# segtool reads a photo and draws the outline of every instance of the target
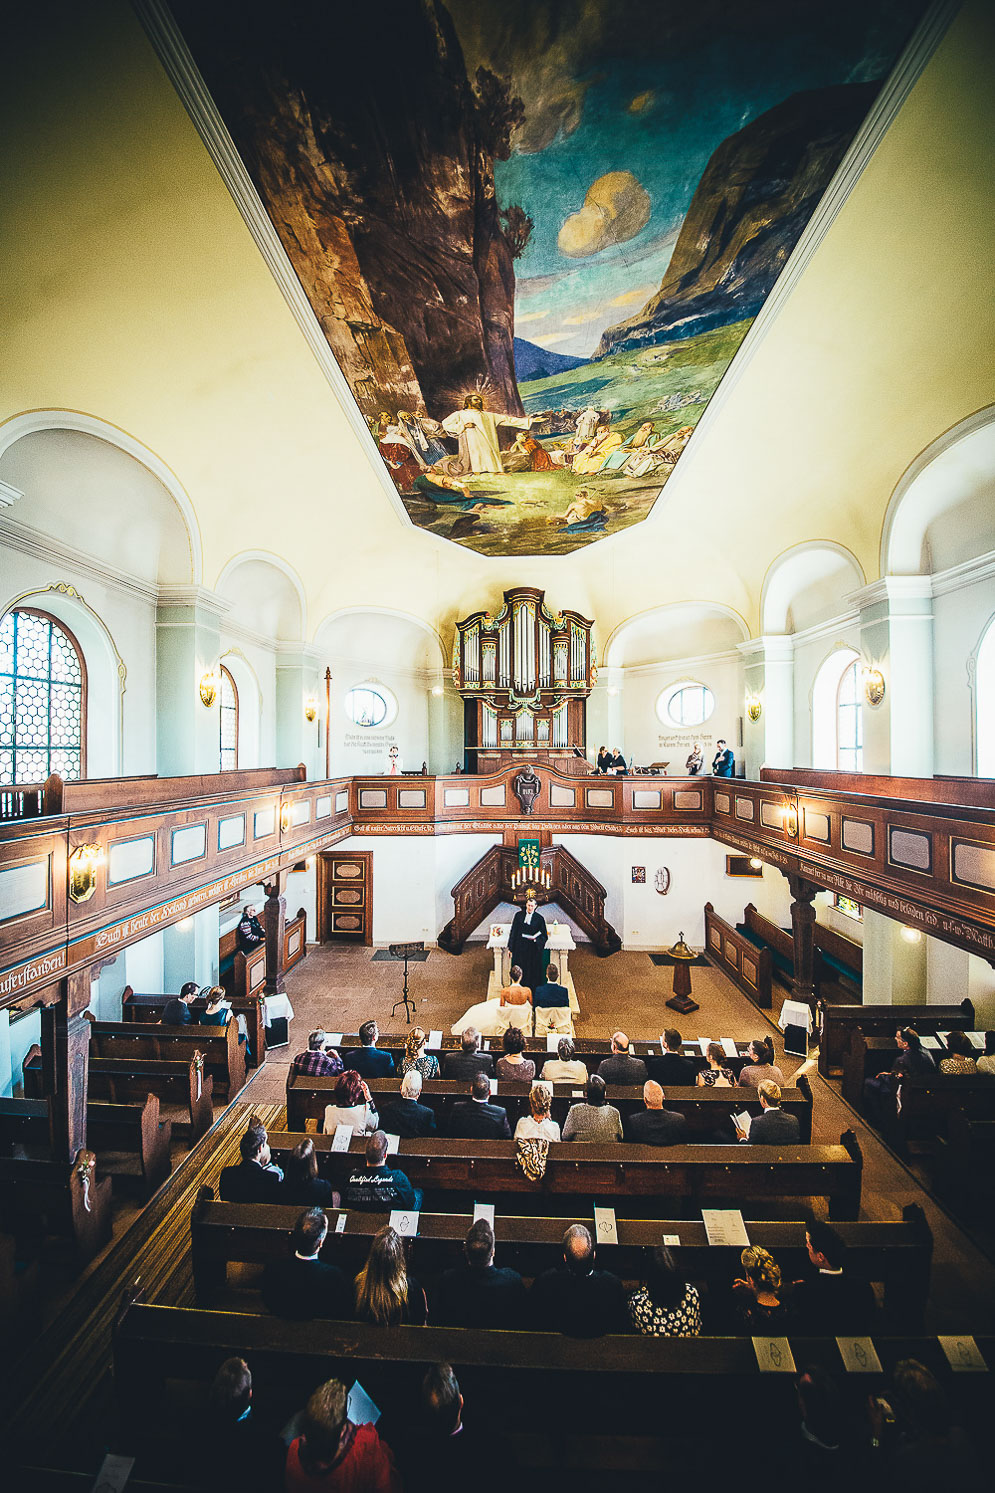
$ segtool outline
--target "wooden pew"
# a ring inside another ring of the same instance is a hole
[[[995,1119],[978,1120],[970,1118],[963,1109],[956,1109],[949,1115],[946,1135],[938,1138],[933,1167],[934,1183],[938,1194],[958,1213],[970,1220],[990,1220],[995,1214]]]
[[[818,968],[816,984],[846,982],[858,1000],[862,987],[863,948],[861,944],[826,924],[816,922],[813,929],[813,938]]]
[[[770,1010],[772,1003],[772,957],[770,949],[756,945],[715,912],[711,903],[707,902],[704,909],[705,919],[705,955],[719,968],[761,1009]]]
[[[514,1141],[401,1140],[396,1164],[437,1209],[458,1208],[461,1193],[487,1197],[504,1211],[526,1213],[575,1207],[574,1199],[597,1197],[611,1203],[621,1194],[636,1217],[660,1206],[660,1198],[674,1199],[693,1211],[722,1201],[738,1207],[742,1199],[828,1198],[830,1218],[857,1219],[860,1207],[862,1156],[854,1134],[847,1130],[837,1146],[688,1145],[665,1148],[620,1144],[608,1146],[564,1142],[550,1145],[545,1176],[539,1184],[527,1180],[516,1167]],[[332,1152],[333,1136],[315,1135],[313,1139],[321,1173],[340,1186],[364,1153],[365,1139],[353,1137],[349,1153]],[[270,1148],[277,1162],[303,1138],[299,1132],[270,1133]]]
[[[893,1036],[899,1026],[912,1026],[922,1035],[949,1029],[973,1030],[975,1022],[974,1006],[966,999],[958,1005],[907,1004],[897,1005],[828,1005],[820,1000],[818,1004],[819,1046],[819,1072],[824,1076],[835,1076],[840,1072],[854,1030],[860,1027],[867,1036]]]
[[[196,1050],[203,1054],[205,1070],[214,1079],[214,1093],[223,1102],[230,1102],[245,1084],[245,1060],[235,1023],[230,1021],[225,1027],[176,1027],[126,1022],[118,1023],[91,1021],[90,1058],[125,1059],[138,1058],[160,1060],[188,1059]]]
[[[265,1014],[261,996],[229,997],[233,1023],[240,1014],[245,1018],[248,1035],[249,1051],[247,1058],[248,1067],[257,1066],[265,1058]],[[173,996],[167,993],[137,993],[128,985],[122,995],[122,1021],[126,1023],[153,1024],[160,1022],[162,1009]],[[206,1008],[206,999],[199,998],[192,1003],[191,1008],[197,1020]]]
[[[36,1255],[46,1234],[69,1238],[78,1267],[83,1267],[109,1241],[111,1234],[111,1179],[98,1174],[96,1157],[92,1151],[80,1151],[72,1163],[49,1160],[0,1158],[0,1228],[26,1242],[26,1253]]]
[[[166,1380],[181,1380],[207,1386],[225,1358],[238,1354],[251,1364],[255,1401],[289,1414],[332,1372],[349,1382],[356,1376],[377,1404],[393,1411],[415,1402],[426,1367],[442,1361],[456,1364],[461,1389],[482,1433],[499,1438],[509,1430],[509,1384],[523,1404],[541,1406],[540,1422],[568,1444],[598,1427],[658,1429],[664,1405],[671,1474],[680,1456],[689,1472],[700,1466],[703,1445],[716,1434],[716,1406],[721,1408],[723,1444],[747,1444],[757,1425],[796,1425],[795,1374],[762,1374],[750,1337],[655,1339],[611,1335],[593,1343],[548,1333],[402,1326],[389,1330],[358,1323],[292,1322],[264,1316],[134,1303],[121,1312],[114,1331],[114,1378],[123,1423],[154,1437],[171,1419],[166,1406]],[[875,1373],[846,1376],[836,1339],[789,1338],[796,1365],[823,1365],[852,1397],[847,1412],[857,1410],[888,1381]],[[952,1381],[949,1365],[936,1338],[875,1336],[874,1343],[886,1377],[900,1359],[916,1357],[948,1387]],[[990,1413],[989,1374],[957,1374],[955,1399],[970,1428]],[[995,1338],[978,1338],[978,1346],[988,1365],[995,1366]]]
[[[602,1061],[611,1056],[610,1037],[600,1038],[572,1038],[575,1058],[584,1062],[590,1072],[594,1072]],[[545,1061],[556,1058],[556,1050],[547,1048],[545,1037],[527,1037],[524,1055],[535,1059],[538,1076]],[[390,1052],[398,1065],[404,1056],[406,1039],[403,1033],[382,1034],[377,1043],[378,1049]],[[647,1059],[661,1056],[660,1040],[630,1039],[629,1055]],[[427,1047],[426,1051],[443,1061],[447,1054],[460,1051],[460,1038],[445,1034],[440,1045]],[[685,1039],[682,1045],[683,1054],[701,1071],[707,1064],[698,1040]],[[737,1076],[750,1060],[747,1055],[747,1042],[736,1042],[737,1056],[724,1058],[724,1062]],[[336,1045],[344,1060],[347,1049],[360,1047],[358,1035],[351,1033],[342,1035],[341,1042]],[[495,1059],[502,1054],[502,1039],[498,1037],[483,1038],[482,1050],[490,1052]]]
[[[752,1114],[759,1114],[761,1109],[756,1088],[744,1086],[730,1089],[671,1087],[666,1089],[665,1108],[683,1113],[695,1138],[705,1140],[713,1136],[724,1119],[745,1108]],[[287,1080],[287,1126],[293,1130],[305,1130],[307,1121],[316,1121],[320,1129],[326,1106],[333,1102],[337,1078],[305,1076],[290,1068]],[[430,1080],[423,1083],[420,1102],[434,1110],[439,1128],[444,1126],[446,1114],[454,1103],[469,1097],[470,1082],[453,1080]],[[806,1075],[802,1075],[797,1086],[782,1090],[782,1108],[799,1119],[801,1143],[808,1144],[812,1137],[812,1094]],[[501,1081],[490,1099],[506,1108],[512,1130],[519,1116],[530,1114],[529,1097],[532,1084]],[[609,1102],[620,1110],[623,1121],[644,1109],[642,1087],[608,1087]],[[552,1118],[562,1126],[570,1107],[584,1092],[574,1084],[553,1084]],[[400,1097],[399,1078],[368,1080],[368,1086],[378,1111]]]
[[[990,1075],[952,1075],[938,1072],[903,1079],[900,1086],[901,1106],[894,1113],[888,1112],[884,1134],[889,1143],[901,1151],[910,1145],[931,1150],[946,1131],[950,1114],[961,1109],[974,1119],[995,1119],[995,1079]],[[863,1110],[863,1084],[866,1078],[891,1069],[898,1054],[898,1047],[893,1036],[867,1036],[858,1028],[851,1036],[851,1047],[844,1060],[842,1094],[856,1109]]]
[[[137,1178],[142,1195],[147,1199],[171,1172],[171,1121],[160,1119],[158,1096],[148,1092],[141,1104],[105,1103],[87,1100],[87,1144],[99,1153],[102,1171],[111,1176]],[[0,1099],[0,1154],[10,1155],[15,1142],[43,1154],[51,1151],[52,1126],[49,1100],[41,1099]]]
[[[191,1257],[198,1305],[213,1305],[226,1284],[228,1264],[263,1264],[288,1256],[292,1231],[301,1210],[297,1207],[216,1202],[210,1188],[203,1187],[191,1215]],[[847,1246],[847,1270],[864,1279],[882,1283],[884,1310],[891,1327],[921,1328],[929,1291],[933,1239],[922,1210],[915,1203],[905,1208],[902,1222],[855,1222],[836,1225]],[[694,1283],[704,1283],[724,1297],[741,1270],[739,1249],[709,1246],[702,1221],[688,1220],[655,1221],[617,1218],[618,1244],[601,1249],[601,1263],[629,1283],[640,1281],[650,1252],[665,1234],[680,1238],[680,1267]],[[564,1228],[572,1222],[592,1224],[591,1214],[557,1218],[501,1216],[495,1218],[498,1263],[531,1279],[560,1261]],[[472,1215],[420,1213],[418,1237],[409,1241],[409,1267],[423,1285],[462,1260],[462,1246]],[[343,1231],[337,1231],[338,1210],[328,1209],[330,1226],[324,1257],[354,1275],[365,1262],[373,1236],[389,1217],[354,1210],[346,1213]],[[746,1226],[751,1242],[767,1248],[776,1258],[787,1281],[809,1270],[804,1222],[750,1221]]]
[[[116,1104],[143,1105],[148,1094],[153,1094],[159,1099],[161,1116],[170,1120],[174,1137],[189,1140],[191,1145],[209,1130],[213,1122],[213,1077],[204,1071],[201,1054],[195,1051],[189,1057],[168,1060],[111,1058],[107,1059],[91,1057],[88,1063],[88,1103],[95,1100]],[[35,1044],[27,1053],[22,1064],[24,1092],[28,1098],[45,1099],[41,1049]]]
[[[759,912],[753,903],[745,907],[743,923],[737,924],[736,931],[760,948],[769,948],[771,955],[772,975],[790,988],[794,973],[794,945],[791,933],[779,927]]]

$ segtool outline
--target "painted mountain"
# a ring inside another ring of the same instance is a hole
[[[369,0],[361,6],[309,0],[172,0],[176,20],[302,284],[411,522],[486,554],[565,553],[640,522],[651,511],[744,336],[761,308],[923,11],[923,0],[838,0],[832,7],[771,0],[509,0]]]

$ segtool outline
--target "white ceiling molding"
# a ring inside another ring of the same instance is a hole
[[[0,479],[0,507],[7,507],[24,497],[24,493],[10,484]]]
[[[0,537],[5,547],[42,561],[64,567],[72,574],[81,574],[111,589],[125,593],[153,606],[157,603],[158,588],[155,584],[142,581],[70,546],[64,545],[50,535],[42,535],[38,531],[5,518],[0,518]]]
[[[951,593],[995,578],[995,550],[931,575],[933,597]]]

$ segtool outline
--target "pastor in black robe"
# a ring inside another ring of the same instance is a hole
[[[518,965],[522,970],[522,983],[533,992],[545,979],[545,965],[544,952],[548,937],[546,923],[534,906],[529,917],[528,904],[525,909],[516,911],[509,934],[509,949],[513,966]]]

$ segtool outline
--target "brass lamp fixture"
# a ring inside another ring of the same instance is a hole
[[[797,838],[799,825],[797,809],[793,803],[789,803],[784,806],[783,813],[783,826],[787,835],[793,839]]]
[[[220,681],[218,676],[212,669],[203,674],[199,682],[199,695],[204,706],[209,709],[213,706],[218,696],[220,688]]]
[[[689,948],[686,943],[684,937],[683,930],[680,930],[678,941],[666,951],[668,956],[675,959],[688,961],[692,961],[697,957],[694,951]]]
[[[304,713],[306,721],[310,724],[314,722],[317,717],[318,711],[318,703],[316,697],[312,694],[305,697],[304,706]]]
[[[760,697],[755,693],[750,693],[746,699],[746,712],[748,717],[751,722],[755,723],[760,719],[762,712],[762,703]]]
[[[103,847],[92,843],[85,843],[75,847],[69,857],[68,865],[69,875],[69,896],[76,903],[86,902],[95,892],[97,883],[96,876],[97,869],[105,863],[106,857]]]
[[[763,866],[763,862],[761,858],[755,856],[750,858],[749,865],[753,870],[762,870]]]
[[[865,697],[869,705],[876,707],[882,702],[886,691],[885,680],[881,670],[875,667],[865,666],[863,670],[863,681]]]
[[[290,801],[286,801],[281,805],[280,814],[280,826],[283,833],[289,832],[293,825],[293,806]]]

